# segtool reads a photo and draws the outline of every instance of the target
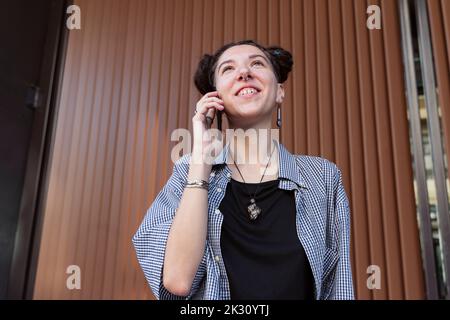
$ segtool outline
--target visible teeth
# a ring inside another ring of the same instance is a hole
[[[240,96],[244,95],[257,93],[257,90],[253,88],[246,88],[242,89],[239,93]]]

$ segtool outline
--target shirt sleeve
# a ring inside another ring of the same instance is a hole
[[[350,243],[351,225],[349,204],[347,196],[345,192],[342,180],[342,175],[339,169],[335,166],[336,171],[334,177],[334,211],[335,209],[334,216],[335,235],[337,239],[338,260],[335,269],[333,273],[334,277],[331,284],[331,289],[329,299],[335,300],[354,299],[354,291],[350,255]]]
[[[162,275],[166,244],[170,228],[181,198],[185,185],[179,171],[178,167],[183,158],[175,163],[172,174],[149,208],[141,224],[133,238],[132,241],[136,251],[137,258],[147,280],[153,293],[158,300],[189,300],[197,293],[206,274],[206,253],[207,244],[205,247],[205,253],[194,278],[190,293],[185,297],[175,295],[171,293],[163,286]]]

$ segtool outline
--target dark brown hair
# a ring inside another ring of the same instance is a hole
[[[260,49],[267,57],[271,63],[277,79],[278,83],[284,83],[287,79],[289,73],[292,69],[293,62],[291,53],[283,48],[276,46],[265,47],[252,40],[243,40],[241,41],[228,43],[220,48],[212,55],[208,54],[204,54],[199,62],[194,78],[195,85],[202,95],[206,94],[208,92],[215,91],[214,78],[214,72],[218,61],[220,57],[228,48],[239,45],[252,45]]]

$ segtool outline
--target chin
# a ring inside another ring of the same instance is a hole
[[[238,114],[252,115],[256,115],[262,112],[262,107],[259,103],[255,103],[249,102],[251,103],[247,103],[241,104],[239,105],[234,108]]]

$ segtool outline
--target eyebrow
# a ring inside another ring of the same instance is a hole
[[[262,55],[260,54],[254,54],[252,55],[251,55],[247,58],[252,59],[258,57],[264,58],[263,59],[267,62],[265,63],[269,63],[268,59]],[[220,66],[216,69],[219,71],[222,65],[228,63],[235,61],[231,59],[228,60],[224,61],[219,65]]]

